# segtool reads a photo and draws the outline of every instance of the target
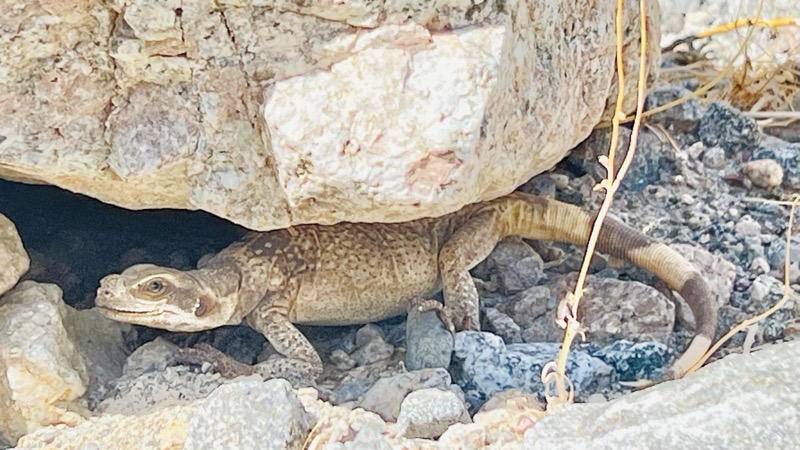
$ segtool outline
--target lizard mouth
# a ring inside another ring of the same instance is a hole
[[[107,313],[115,315],[145,316],[151,316],[163,314],[166,311],[152,310],[144,310],[144,311],[117,309],[119,308],[112,308],[98,305],[97,307],[101,313]]]

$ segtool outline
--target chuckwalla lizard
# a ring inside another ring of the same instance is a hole
[[[262,372],[275,377],[300,372],[316,377],[322,372],[322,362],[314,348],[294,324],[329,325],[363,324],[403,314],[411,301],[429,297],[441,290],[457,329],[478,330],[479,297],[469,270],[486,258],[500,240],[509,235],[586,245],[595,218],[578,207],[537,196],[517,192],[491,201],[469,205],[449,215],[400,223],[340,223],[332,226],[304,225],[273,231],[252,233],[218,253],[194,270],[184,271],[147,264],[134,265],[118,275],[105,276],[97,293],[96,303],[102,313],[115,320],[181,332],[206,330],[243,321],[266,337],[283,358],[274,358],[263,363]],[[717,312],[711,291],[701,274],[677,252],[610,217],[604,222],[597,250],[629,261],[653,273],[687,301],[696,319],[695,335],[684,354],[667,370],[664,378],[680,378],[708,350],[716,328]]]

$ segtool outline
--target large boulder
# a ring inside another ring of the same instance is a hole
[[[165,208],[203,209],[253,229],[268,230],[299,223],[348,221],[399,221],[449,213],[465,204],[502,195],[555,164],[597,124],[615,96],[614,2],[515,0],[504,2],[277,2],[255,7],[249,2],[110,1],[84,0],[68,2],[5,3],[0,9],[0,177],[25,182],[48,183],[132,209]],[[626,70],[632,75],[638,67],[638,25],[637,2],[627,0],[625,11]],[[658,64],[659,15],[657,2],[648,2],[649,74]],[[628,76],[629,107],[635,99],[636,76]]]

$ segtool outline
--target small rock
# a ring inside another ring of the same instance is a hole
[[[712,102],[708,107],[700,122],[699,136],[704,146],[709,147],[720,146],[726,153],[729,157],[737,157],[740,152],[754,148],[761,142],[762,134],[757,122],[731,106],[720,102]]]
[[[784,286],[782,282],[769,275],[759,275],[753,282],[749,291],[749,298],[750,302],[747,306],[746,311],[750,313],[759,313],[765,311],[775,305],[783,296],[784,290]],[[783,308],[790,309],[794,307],[791,300],[800,301],[800,297],[795,294],[790,294],[790,300]]]
[[[406,349],[405,362],[408,370],[417,370],[425,368],[449,367],[454,344],[454,335],[445,325],[439,317],[438,311],[432,310],[421,312],[415,307],[411,307],[408,312],[406,323]]]
[[[145,373],[155,371],[161,371],[165,370],[169,363],[170,359],[180,347],[160,337],[139,346],[127,359],[124,367],[123,374],[128,377],[135,378]]]
[[[402,402],[399,415],[397,419],[397,425],[402,436],[409,438],[437,438],[451,426],[457,423],[471,423],[471,419],[466,406],[461,398],[454,391],[429,388],[409,393]]]
[[[669,179],[675,172],[675,161],[669,156],[673,153],[668,143],[662,140],[652,132],[642,129],[639,135],[637,145],[632,164],[622,182],[622,188],[629,191],[638,192],[648,186],[661,181]],[[572,164],[581,168],[597,182],[607,176],[607,170],[598,160],[599,156],[608,154],[611,135],[610,129],[595,129],[588,138],[569,153],[567,160]],[[631,131],[626,128],[621,128],[616,152],[615,165],[615,171],[619,169],[627,153],[630,143]]]
[[[334,349],[329,358],[329,362],[336,366],[340,370],[346,371],[356,366],[356,361],[352,358],[346,352],[341,349]]]
[[[754,185],[761,188],[770,189],[780,186],[783,180],[784,173],[782,167],[775,161],[771,159],[761,159],[743,163],[741,166],[743,172],[752,183]]]
[[[704,165],[709,168],[714,169],[719,169],[725,166],[727,158],[723,149],[719,147],[711,147],[706,150],[703,154],[702,160]]]
[[[261,449],[301,449],[314,421],[306,411],[287,381],[282,379],[273,379],[265,382],[254,381],[230,383],[219,387],[210,395],[199,403],[189,422],[187,438],[185,444],[186,450],[218,448]]]
[[[505,294],[511,294],[520,292],[536,284],[543,275],[544,261],[531,247],[518,237],[511,237],[503,240],[498,244],[488,257],[474,268],[472,272],[478,278],[491,281],[495,289]]]
[[[511,317],[495,308],[488,307],[481,310],[482,330],[493,332],[502,338],[506,343],[519,343],[524,342],[521,335],[521,328]]]
[[[156,409],[162,409],[169,406],[185,405],[206,397],[224,382],[219,374],[198,372],[185,366],[172,366],[161,369],[144,372],[132,371],[130,376],[126,375],[115,381],[113,391],[96,407],[96,412],[104,414],[126,414],[131,415],[144,413]]]
[[[379,327],[373,324],[369,324],[359,329],[356,335],[356,342],[358,347],[350,356],[358,365],[363,366],[371,364],[391,357],[394,352],[395,347],[385,341]]]
[[[783,183],[785,187],[796,190],[800,190],[800,143],[789,143],[779,139],[766,136],[760,147],[754,151],[750,158],[751,160],[768,159],[776,161],[782,168],[784,176]]]
[[[748,236],[757,236],[761,234],[761,225],[756,221],[749,215],[744,215],[746,216],[741,217],[734,227],[734,231],[741,237]]]
[[[668,342],[674,325],[675,307],[664,295],[654,288],[641,283],[589,275],[585,284],[584,293],[578,312],[581,322],[587,329],[588,340],[602,346],[624,338]],[[521,329],[521,335],[524,342],[560,341],[564,331],[555,323],[555,310],[560,299],[573,290],[577,274],[552,277],[548,287],[536,286],[517,295],[497,306],[499,310],[508,314]]]
[[[782,236],[775,236],[769,245],[766,252],[766,256],[769,262],[770,266],[776,270],[778,278],[783,278],[784,274],[786,253],[786,238]],[[794,267],[800,269],[800,237],[793,235],[791,242],[790,263],[790,275]]]
[[[450,375],[446,369],[425,369],[404,373],[394,376],[380,379],[370,388],[356,404],[356,406],[380,415],[384,420],[395,421],[399,414],[402,401],[410,392],[428,388],[448,389],[451,385]]]
[[[770,272],[771,268],[770,269],[769,261],[764,257],[759,256],[753,259],[749,267],[750,271],[758,275],[766,274]]]

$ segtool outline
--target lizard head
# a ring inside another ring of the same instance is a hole
[[[218,296],[198,271],[184,271],[147,264],[140,264],[130,267],[118,275],[114,274],[106,276],[101,280],[95,302],[100,312],[107,317],[118,321],[174,331],[187,332],[206,330],[229,324],[235,312],[236,302]]]

